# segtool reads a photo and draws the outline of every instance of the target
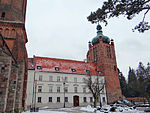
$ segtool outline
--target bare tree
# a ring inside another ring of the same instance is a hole
[[[94,103],[93,101],[94,105],[95,108],[97,105],[97,98],[100,97],[100,94],[103,89],[104,89],[104,84],[105,86],[104,81],[102,78],[101,80],[99,76],[98,76],[94,79],[93,80],[91,75],[89,75],[88,80],[87,78],[85,82],[89,90],[92,94],[94,99]]]

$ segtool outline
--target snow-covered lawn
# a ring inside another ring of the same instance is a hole
[[[34,112],[37,113],[86,113],[84,112],[89,113],[87,112],[92,113],[99,113],[110,112],[112,107],[108,105],[104,106],[100,109],[102,110],[96,110],[96,108],[92,108],[91,106],[83,107],[66,108],[52,109],[39,110],[39,112]],[[124,107],[118,106],[120,107],[116,107],[115,112],[116,113],[144,113],[144,111],[140,111],[136,109],[135,109],[132,107],[126,107],[128,106]],[[25,111],[27,112],[22,112],[25,113],[30,113],[30,111]]]

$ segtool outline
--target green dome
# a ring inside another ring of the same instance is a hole
[[[102,40],[104,43],[108,43],[109,44],[110,43],[110,39],[106,36],[105,37],[102,33],[102,27],[99,25],[97,25],[97,31],[98,29],[97,34],[97,36],[93,38],[92,43],[92,45],[94,45],[98,43],[99,43],[99,39],[102,38]]]

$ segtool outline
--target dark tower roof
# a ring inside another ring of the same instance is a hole
[[[106,36],[103,35],[102,31],[102,27],[99,25],[98,24],[96,30],[97,28],[97,36],[92,39],[92,45],[94,45],[98,43],[99,43],[99,39],[102,38],[102,40],[104,43],[108,43],[109,44],[110,43],[110,39]]]

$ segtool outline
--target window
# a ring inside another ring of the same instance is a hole
[[[42,92],[42,86],[38,86],[38,92]]]
[[[0,30],[0,34],[1,34],[3,29],[1,27]]]
[[[87,102],[86,97],[83,97],[83,102]]]
[[[52,97],[49,97],[49,102],[52,102]]]
[[[59,71],[59,67],[55,67],[55,70],[58,71]]]
[[[1,68],[1,73],[5,71],[5,65],[2,65]]]
[[[71,68],[72,73],[73,72],[76,72],[76,69]]]
[[[42,97],[38,97],[38,103],[42,103],[41,102]]]
[[[15,79],[13,83],[16,84],[16,80]]]
[[[15,34],[15,29],[12,29],[11,32],[11,36],[13,37],[17,36]]]
[[[76,84],[77,82],[77,78],[75,76],[74,81]]]
[[[68,81],[68,77],[65,77],[64,80],[66,83]]]
[[[82,80],[84,84],[86,81],[86,79],[84,78]]]
[[[86,87],[83,87],[83,93],[86,93]]]
[[[60,90],[60,87],[57,87],[57,91],[59,94]]]
[[[93,50],[94,62],[97,62],[99,60],[97,59],[98,53],[96,46],[94,49],[93,47]]]
[[[37,69],[40,70],[43,68],[41,66],[37,66]]]
[[[93,97],[90,97],[90,102],[93,102]]]
[[[68,102],[68,97],[65,97],[65,102]]]
[[[103,98],[103,102],[105,102],[106,101],[104,96]]]
[[[109,46],[106,46],[107,52],[107,57],[110,58],[111,58],[111,50]]]
[[[42,81],[42,75],[39,75],[39,81]]]
[[[49,86],[49,92],[53,92],[53,86]]]
[[[2,12],[1,18],[4,19],[5,17],[5,12]]]
[[[99,102],[99,97],[97,97],[97,102]]]
[[[57,102],[60,102],[60,97],[57,97]]]
[[[57,82],[60,82],[60,76],[57,76]]]
[[[53,76],[49,76],[49,81],[53,81]]]
[[[10,29],[6,28],[4,33],[5,37],[8,37],[9,35],[9,30]]]
[[[115,65],[114,67],[114,71],[116,71],[117,70]]]
[[[77,87],[74,87],[74,92],[77,93]]]
[[[65,87],[65,91],[67,94],[68,90],[68,87]]]

